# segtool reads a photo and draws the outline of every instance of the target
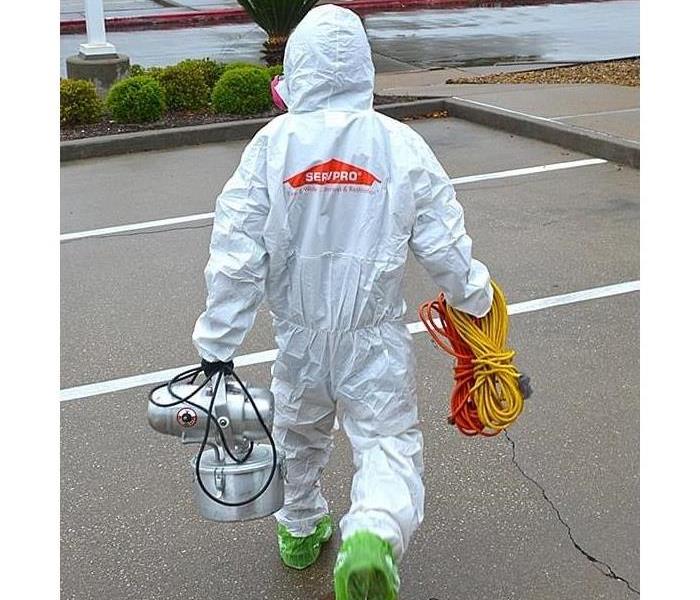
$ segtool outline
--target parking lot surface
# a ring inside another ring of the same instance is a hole
[[[450,358],[434,347],[425,333],[415,333],[420,410],[425,441],[426,518],[401,564],[402,600],[635,598],[639,584],[639,171],[553,146],[453,119],[432,119],[410,123],[427,140],[451,177],[468,179],[455,185],[477,258],[486,263],[514,306],[528,301],[511,319],[510,344],[518,351],[517,364],[532,377],[535,392],[517,423],[505,434],[491,439],[463,438],[445,422],[452,379]],[[335,536],[316,565],[301,574],[282,567],[277,555],[274,519],[226,525],[202,521],[193,502],[187,463],[193,450],[152,431],[145,420],[148,385],[135,386],[124,379],[198,362],[189,335],[205,300],[203,273],[212,223],[205,218],[138,230],[139,223],[212,212],[215,198],[236,165],[245,143],[234,142],[66,163],[61,167],[61,232],[87,234],[61,244],[62,489],[62,598],[211,599],[329,600],[332,596],[332,568],[339,539]],[[336,523],[348,507],[352,465],[348,443],[338,431],[335,451],[322,482]],[[417,322],[417,306],[438,292],[413,259],[406,275],[407,323]],[[264,306],[240,353],[246,355],[274,349],[270,319]],[[264,356],[239,369],[243,378],[258,385],[269,385],[271,363]],[[95,229],[130,225],[118,234],[92,235]],[[87,392],[82,386],[103,383],[102,393]],[[574,291],[584,294],[546,302]]]

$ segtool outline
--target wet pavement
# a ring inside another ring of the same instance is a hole
[[[598,60],[639,54],[639,1],[624,1],[497,8],[486,8],[375,13],[366,17],[366,25],[378,72],[409,70],[422,67],[459,66],[520,62],[564,62]],[[132,63],[147,66],[173,64],[185,58],[207,57],[225,61],[261,61],[260,49],[266,35],[253,23],[182,29],[112,32],[108,33],[108,39],[122,53],[129,55]],[[84,34],[61,35],[61,75],[65,77],[65,59],[75,53],[85,38]]]
[[[445,423],[452,378],[451,361],[422,334],[415,335],[421,423],[425,438],[426,517],[401,566],[402,600],[635,599],[639,588],[639,294],[635,292],[512,316],[510,340],[520,366],[533,377],[535,394],[507,438],[465,439]],[[273,519],[229,525],[200,520],[193,503],[187,461],[193,450],[150,430],[145,421],[147,386],[61,403],[61,559],[63,600],[91,598],[170,599],[332,600],[331,571],[339,541],[335,536],[316,565],[301,574],[284,568],[278,560]],[[64,243],[61,247],[61,375],[63,388],[195,363],[191,327],[205,300],[203,272],[211,228],[206,222],[173,230],[158,229]],[[485,261],[513,303],[639,279],[639,171],[609,163],[456,186],[477,257]],[[61,230],[65,232],[206,212],[239,159],[244,141],[65,163],[61,169]],[[452,178],[587,158],[581,154],[454,119],[435,119],[410,123],[430,144]],[[352,462],[346,438],[338,432],[335,451],[322,481],[336,523],[348,507]],[[406,273],[407,321],[417,321],[417,306],[437,291],[413,259]],[[270,317],[263,306],[241,354],[274,348]],[[242,377],[263,386],[270,382],[269,362],[240,368]]]
[[[517,62],[567,62],[599,60],[639,54],[639,2],[635,1],[609,2],[453,10],[424,11],[420,14],[386,13],[368,16],[366,20],[369,37],[375,52],[419,67],[450,66],[473,66],[487,64]]]

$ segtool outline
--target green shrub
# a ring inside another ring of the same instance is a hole
[[[156,81],[160,81],[160,79],[165,70],[165,67],[153,66],[144,70],[143,74],[148,76],[156,80]]]
[[[134,64],[130,66],[129,72],[129,76],[141,76],[146,75],[158,80],[160,76],[164,70],[164,67],[153,66],[151,67],[144,67],[138,64]]]
[[[129,68],[129,76],[139,76],[146,75],[147,73],[147,69],[140,65],[136,64],[132,64]]]
[[[270,82],[269,75],[265,69],[254,67],[228,69],[221,77],[215,86],[212,95],[212,101],[215,111],[219,113],[242,115],[258,113],[271,108],[272,102],[269,86]]]
[[[181,63],[164,68],[157,78],[165,93],[166,105],[169,110],[184,110],[197,111],[207,107],[212,89],[207,85],[204,75],[197,65],[190,63]]]
[[[209,89],[209,94],[218,80],[224,72],[226,65],[208,58],[202,59],[187,59],[178,63],[178,66],[189,69],[192,69],[201,73]]]
[[[245,68],[264,68],[259,65],[252,63],[237,61],[238,62],[226,63],[224,65],[224,72],[231,70]]]
[[[60,86],[60,121],[62,126],[68,126],[98,122],[103,112],[103,104],[98,95],[95,85],[89,81],[74,79],[61,79]]]
[[[161,118],[165,109],[165,94],[160,84],[153,77],[146,75],[130,77],[118,82],[112,86],[108,94],[106,102],[109,109],[115,120],[126,123],[136,123],[157,121]]]
[[[283,66],[281,65],[274,65],[269,67],[268,66],[267,70],[270,76],[270,79],[273,79],[275,76],[282,75],[283,71]]]

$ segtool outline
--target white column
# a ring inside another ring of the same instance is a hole
[[[87,35],[88,39],[87,43],[80,44],[80,54],[87,57],[115,56],[116,52],[115,46],[106,41],[103,4],[103,0],[85,0],[85,10]]]

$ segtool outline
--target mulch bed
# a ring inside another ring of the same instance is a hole
[[[253,115],[235,117],[208,112],[175,112],[166,114],[161,121],[143,124],[120,124],[105,117],[100,123],[61,128],[60,136],[61,141],[80,139],[117,134],[180,127],[230,122],[253,119],[273,117],[283,113],[274,107],[272,110]],[[422,99],[417,97],[374,95],[374,106],[389,104],[414,101]],[[426,115],[427,118],[436,118],[432,115]]]
[[[582,64],[513,73],[503,73],[484,76],[450,79],[445,82],[451,84],[476,84],[499,83],[517,84],[526,83],[555,84],[609,84],[636,87],[640,86],[640,58]]]

